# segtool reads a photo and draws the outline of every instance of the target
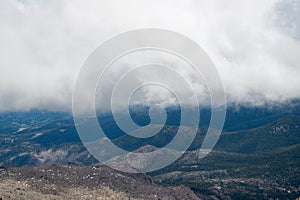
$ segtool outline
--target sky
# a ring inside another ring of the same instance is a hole
[[[89,55],[95,49],[102,43],[113,36],[128,31],[141,28],[160,28],[175,31],[185,35],[199,44],[206,52],[214,63],[222,79],[227,97],[227,102],[244,104],[261,105],[267,102],[282,102],[300,97],[300,5],[300,1],[292,0],[273,1],[267,0],[242,1],[238,0],[225,1],[219,0],[204,1],[200,0],[167,0],[163,1],[153,0],[122,0],[93,1],[75,0],[71,1],[57,0],[46,1],[30,0],[1,0],[0,13],[0,111],[14,110],[45,109],[58,111],[70,111],[72,103],[72,93],[75,81],[82,65]],[[148,90],[142,94],[144,99],[151,100],[156,92]],[[204,96],[204,88],[198,87],[199,97]],[[165,99],[170,100],[164,92],[159,92]],[[188,79],[192,75],[183,70]]]

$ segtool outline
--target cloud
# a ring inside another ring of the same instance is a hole
[[[0,9],[0,110],[24,110],[34,108],[41,108],[53,110],[70,110],[71,106],[73,85],[81,66],[89,54],[100,44],[114,35],[137,28],[152,27],[170,29],[184,34],[200,44],[213,60],[223,80],[229,102],[261,104],[267,101],[283,101],[295,98],[300,98],[299,80],[300,70],[300,26],[299,13],[300,3],[296,1],[270,1],[266,0],[258,1],[201,1],[195,0],[181,1],[177,0],[157,1],[142,0],[108,1],[88,1],[77,0],[71,1],[3,0]],[[196,82],[201,97],[203,90],[200,82]],[[184,71],[181,73],[191,78],[192,74]],[[146,97],[154,97],[145,91]]]

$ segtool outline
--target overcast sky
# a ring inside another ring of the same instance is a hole
[[[130,30],[147,27],[163,28],[179,32],[189,37],[198,43],[209,55],[218,69],[226,90],[228,102],[260,104],[264,102],[279,102],[295,98],[300,98],[300,1],[292,0],[273,1],[269,0],[243,1],[238,0],[234,1],[168,0],[161,1],[155,0],[122,0],[92,1],[76,0],[70,1],[56,0],[46,1],[24,0],[1,0],[0,13],[0,110],[15,110],[35,108],[40,108],[54,110],[70,110],[71,106],[73,85],[81,66],[90,53],[101,43],[115,35]]]

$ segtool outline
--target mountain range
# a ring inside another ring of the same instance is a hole
[[[226,119],[221,136],[212,152],[200,160],[197,156],[208,127],[210,116],[210,108],[201,109],[201,115],[198,131],[193,143],[185,154],[174,163],[160,170],[148,173],[156,184],[164,186],[177,186],[184,185],[190,187],[200,199],[296,199],[300,194],[300,106],[299,100],[278,105],[253,106],[237,105],[228,105]],[[41,166],[53,164],[76,165],[100,165],[97,161],[84,147],[77,133],[72,116],[68,113],[34,110],[26,112],[4,112],[0,114],[0,164],[4,166],[20,167],[25,166]],[[100,123],[113,143],[126,150],[143,152],[163,147],[175,137],[180,123],[180,110],[176,107],[167,108],[167,120],[161,131],[156,135],[146,139],[134,138],[121,131],[118,127],[110,113],[97,117]],[[141,106],[131,109],[130,114],[136,123],[144,126],[150,123],[147,106]],[[189,135],[189,124],[184,124],[185,130]],[[150,124],[154,128],[158,125]]]

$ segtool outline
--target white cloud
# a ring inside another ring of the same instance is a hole
[[[216,1],[200,1],[196,0],[182,1],[175,0],[161,1],[137,0],[113,1],[72,1],[2,0],[0,10],[0,110],[43,108],[61,110],[70,110],[71,104],[72,87],[80,67],[91,51],[104,41],[114,35],[129,30],[146,27],[153,27],[170,29],[185,34],[197,42],[205,49],[216,65],[224,82],[229,101],[260,103],[266,101],[279,101],[300,97],[300,91],[298,87],[300,71],[300,48],[299,1]]]

